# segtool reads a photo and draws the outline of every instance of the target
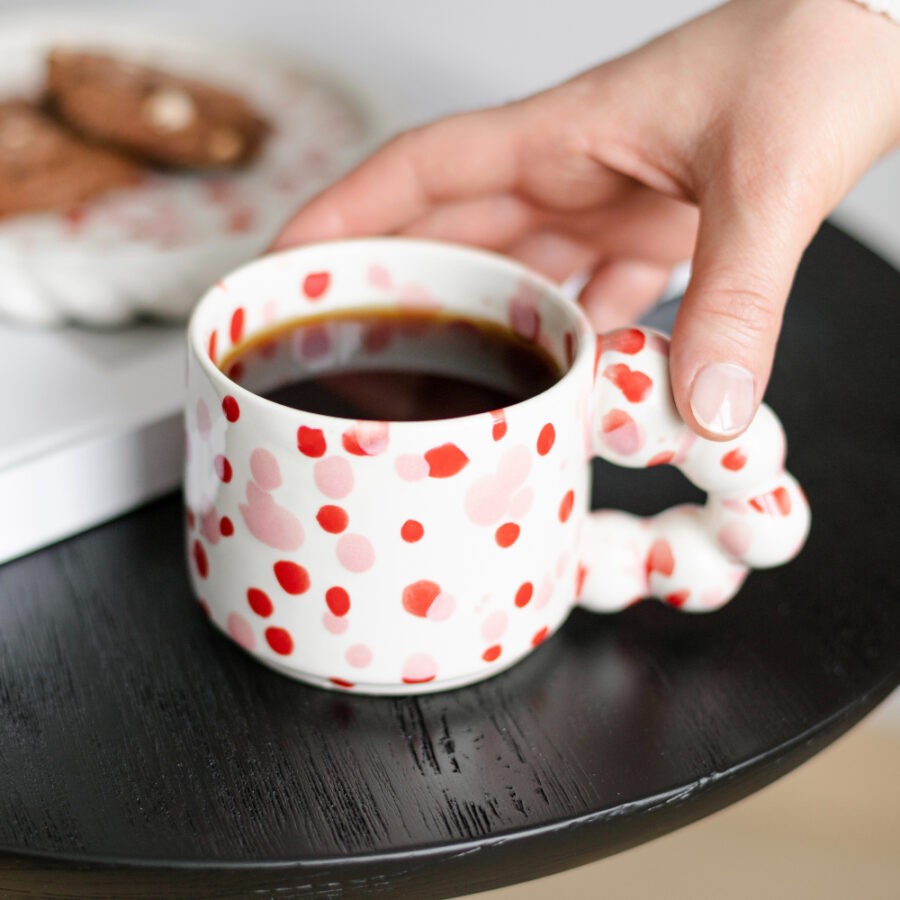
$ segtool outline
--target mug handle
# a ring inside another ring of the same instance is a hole
[[[614,611],[651,596],[686,611],[708,611],[720,607],[736,593],[750,569],[772,567],[788,561],[801,550],[809,530],[810,516],[807,500],[798,482],[784,468],[786,444],[781,423],[769,407],[763,404],[746,432],[727,442],[709,441],[695,435],[679,416],[672,397],[668,367],[669,338],[649,328],[619,329],[597,338],[591,415],[593,453],[618,465],[637,468],[673,464],[694,484],[708,493],[706,505],[683,504],[646,519],[619,511],[605,510],[589,514],[581,539],[582,581],[579,604],[594,611]]]

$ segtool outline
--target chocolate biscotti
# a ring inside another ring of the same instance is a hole
[[[108,150],[83,141],[24,101],[14,100],[0,103],[0,217],[14,214],[73,206],[107,190],[136,183],[142,176],[140,168],[130,160]]]
[[[60,118],[88,138],[114,146],[154,164],[182,168],[234,168],[252,161],[258,154],[268,130],[267,124],[243,98],[210,85],[108,55],[56,48],[49,54],[47,94],[49,103]]]

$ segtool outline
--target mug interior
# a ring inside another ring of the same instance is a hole
[[[500,255],[459,246],[405,238],[354,239],[310,245],[264,257],[232,273],[210,290],[196,307],[189,326],[189,339],[193,353],[214,380],[226,382],[228,389],[248,393],[267,403],[261,396],[290,376],[274,366],[267,371],[270,381],[242,383],[231,379],[227,371],[234,352],[305,320],[317,320],[319,339],[292,350],[293,360],[288,360],[291,376],[329,370],[353,352],[346,342],[365,341],[362,324],[358,334],[341,331],[342,345],[330,339],[328,319],[356,311],[405,310],[455,316],[505,326],[521,338],[538,346],[550,356],[564,379],[580,353],[587,352],[592,332],[578,306],[563,296],[555,285]],[[465,375],[447,370],[439,374]]]

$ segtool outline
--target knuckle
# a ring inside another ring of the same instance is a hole
[[[746,352],[768,338],[780,328],[781,310],[774,291],[761,285],[729,283],[717,285],[707,292],[705,298],[695,312],[709,327]]]

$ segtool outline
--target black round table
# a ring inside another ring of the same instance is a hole
[[[209,627],[189,593],[182,553],[182,505],[176,494],[104,526],[0,568],[0,897],[331,897],[391,894],[413,898],[450,897],[546,875],[657,837],[744,797],[805,761],[862,718],[900,682],[900,579],[896,551],[900,522],[899,273],[833,227],[825,226],[812,245],[798,274],[768,397],[789,432],[789,465],[807,490],[813,511],[812,535],[801,557],[783,568],[753,574],[737,598],[720,612],[692,617],[650,601],[608,617],[575,611],[561,632],[514,669],[478,686],[417,698],[373,699],[328,692],[295,683],[261,666]],[[664,467],[640,474],[598,465],[594,502],[649,513],[693,493],[678,473]]]

